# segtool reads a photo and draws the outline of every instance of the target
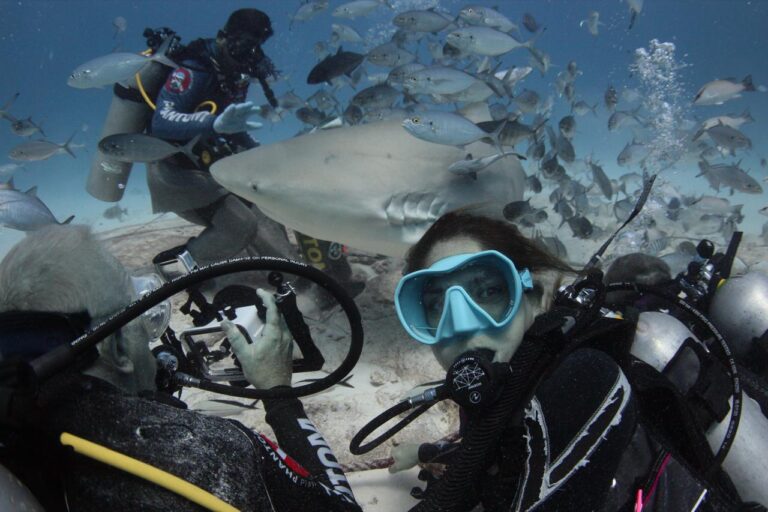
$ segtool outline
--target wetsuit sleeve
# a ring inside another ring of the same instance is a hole
[[[267,421],[275,433],[280,449],[288,454],[303,467],[309,478],[322,487],[335,506],[327,510],[361,510],[356,502],[349,483],[329,445],[317,428],[308,418],[299,399],[281,399],[279,400],[264,400]]]
[[[187,141],[198,135],[206,136],[214,134],[213,127],[215,116],[210,114],[206,111],[195,112],[196,107],[205,100],[210,99],[210,92],[214,79],[212,75],[204,71],[191,69],[187,67],[179,67],[172,72],[161,89],[156,101],[156,109],[152,119],[151,129],[152,135],[160,138],[177,141]]]

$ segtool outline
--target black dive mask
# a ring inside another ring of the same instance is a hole
[[[226,35],[225,33],[227,51],[232,60],[236,62],[236,70],[252,77],[261,78],[265,79],[275,75],[274,63],[265,55],[261,47],[266,38],[261,38],[248,34],[238,34]]]

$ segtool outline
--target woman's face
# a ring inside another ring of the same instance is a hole
[[[527,329],[532,323],[535,309],[529,302],[528,296],[523,295],[519,310],[508,326],[497,330],[487,330],[478,332],[470,336],[441,341],[431,346],[436,359],[446,371],[457,357],[466,351],[481,349],[491,350],[494,354],[493,362],[508,362],[519,346]],[[498,319],[503,315],[509,302],[510,291],[503,276],[481,271],[470,267],[451,275],[433,279],[425,290],[424,296],[428,323],[437,325],[442,309],[442,299],[440,292],[455,284],[463,286],[478,304],[482,306],[491,316]],[[426,258],[426,268],[444,258],[458,254],[479,252],[488,249],[471,237],[457,237],[440,242],[434,245]]]

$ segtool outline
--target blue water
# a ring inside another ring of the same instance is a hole
[[[65,81],[74,68],[86,61],[112,51],[140,51],[145,47],[142,31],[146,27],[172,26],[187,42],[198,37],[213,37],[232,11],[243,6],[261,8],[271,16],[276,35],[264,46],[284,77],[273,86],[278,96],[292,89],[304,99],[320,87],[306,85],[306,75],[315,63],[314,43],[329,40],[331,22],[348,24],[366,37],[366,45],[346,45],[345,49],[365,53],[374,45],[385,41],[394,31],[391,21],[394,12],[382,7],[365,17],[349,20],[333,18],[330,13],[343,0],[330,0],[330,8],[307,22],[297,22],[289,32],[289,19],[301,3],[294,1],[165,0],[161,1],[50,0],[46,1],[0,1],[0,68],[4,73],[0,85],[0,104],[17,92],[22,93],[9,111],[15,116],[41,122],[49,140],[62,143],[75,131],[76,159],[61,153],[45,161],[28,163],[14,177],[18,189],[38,186],[38,194],[60,220],[76,214],[76,222],[91,224],[98,231],[120,226],[117,221],[104,219],[101,213],[111,205],[90,197],[83,188],[112,92],[109,88],[80,90],[68,87]],[[766,65],[768,2],[757,0],[647,0],[634,28],[628,32],[629,16],[627,4],[619,1],[497,0],[476,3],[496,6],[520,26],[524,38],[531,37],[521,25],[522,14],[529,11],[546,30],[535,46],[550,55],[553,65],[545,77],[534,71],[518,88],[534,89],[544,98],[554,93],[553,79],[573,59],[583,73],[576,82],[576,97],[599,105],[598,116],[580,116],[574,144],[578,159],[593,153],[613,178],[628,171],[615,165],[616,156],[633,134],[629,129],[609,133],[602,95],[610,82],[618,91],[639,85],[629,70],[636,48],[647,47],[651,39],[675,43],[677,61],[688,65],[679,71],[684,113],[693,121],[749,109],[756,122],[742,126],[742,131],[752,139],[753,149],[715,162],[737,162],[762,184],[768,170],[760,167],[760,159],[767,156],[768,93],[748,93],[721,106],[698,107],[689,105],[700,86],[716,78],[752,76],[755,84],[768,84]],[[130,211],[126,223],[152,220],[142,164],[135,166],[121,205]],[[696,159],[686,159],[667,173],[690,193],[714,193],[697,174]],[[729,198],[732,203],[744,203],[747,217],[741,227],[756,234],[765,220],[756,211],[767,204],[764,195],[750,196],[738,192]],[[264,144],[291,138],[302,128],[302,123],[292,116],[275,125],[268,122],[254,135]],[[395,11],[435,6],[454,15],[467,3],[455,1],[392,0]],[[11,163],[7,151],[23,140],[11,133],[4,121],[0,121],[0,165]],[[604,24],[595,38],[578,22],[597,9]],[[522,48],[503,56],[504,67],[528,65],[529,53]],[[24,234],[4,228],[0,234],[0,255]],[[569,110],[565,100],[556,97],[552,125]],[[127,20],[127,31],[116,35],[112,22],[119,15]],[[250,93],[253,102],[266,103],[260,88],[254,85]],[[337,94],[342,103],[354,93],[348,86]],[[389,71],[365,64],[370,76]],[[364,79],[360,87],[373,84]]]

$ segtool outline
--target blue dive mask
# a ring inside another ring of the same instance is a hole
[[[432,344],[461,335],[471,335],[479,331],[507,327],[519,309],[523,292],[533,288],[530,272],[525,268],[519,273],[512,261],[498,251],[489,250],[473,253],[451,256],[438,261],[428,268],[408,274],[401,279],[395,292],[395,307],[401,323],[410,336],[425,344]]]

